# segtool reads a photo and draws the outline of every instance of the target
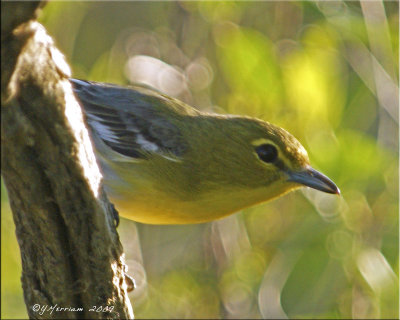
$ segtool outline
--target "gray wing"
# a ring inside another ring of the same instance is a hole
[[[180,157],[184,152],[186,148],[184,141],[178,128],[165,118],[162,112],[153,106],[157,104],[165,104],[167,98],[152,90],[143,88],[142,92],[129,88],[109,84],[70,79],[75,93],[79,99],[84,110],[87,122],[91,130],[109,147],[116,152],[127,157],[139,159],[144,158],[150,153],[155,153],[165,156],[172,156]]]

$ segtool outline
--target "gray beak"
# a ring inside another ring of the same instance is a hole
[[[333,181],[326,176],[311,167],[298,171],[289,171],[288,173],[289,177],[288,181],[295,182],[312,188],[318,190],[328,193],[340,195],[340,191]]]

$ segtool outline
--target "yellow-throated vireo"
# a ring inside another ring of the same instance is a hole
[[[307,186],[327,193],[340,194],[339,189],[330,179],[311,167],[306,150],[292,135],[283,129],[267,122],[254,118],[231,115],[223,115],[201,112],[179,101],[150,88],[139,86],[122,87],[117,85],[70,79],[83,108],[103,175],[106,192],[123,217],[140,222],[152,224],[182,224],[206,222],[220,218],[252,205],[270,200],[302,186]]]

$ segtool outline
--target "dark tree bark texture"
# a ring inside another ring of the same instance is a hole
[[[36,2],[2,2],[1,7],[1,152],[2,175],[8,192],[22,258],[22,283],[25,301],[30,318],[91,318],[133,318],[133,313],[127,294],[123,250],[116,230],[110,205],[102,189],[101,178],[79,105],[76,101],[68,81],[69,69],[62,55],[57,49],[43,27],[34,19],[42,3]]]

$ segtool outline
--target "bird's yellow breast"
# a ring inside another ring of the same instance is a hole
[[[286,183],[281,183],[275,184],[273,188],[266,187],[244,191],[242,190],[220,190],[197,195],[196,197],[187,200],[171,196],[156,189],[146,192],[147,190],[137,191],[130,193],[123,192],[114,197],[110,194],[110,199],[115,205],[121,216],[138,222],[150,224],[177,224],[200,223],[206,222],[222,218],[228,215],[261,202],[266,202],[284,194],[297,186]]]

